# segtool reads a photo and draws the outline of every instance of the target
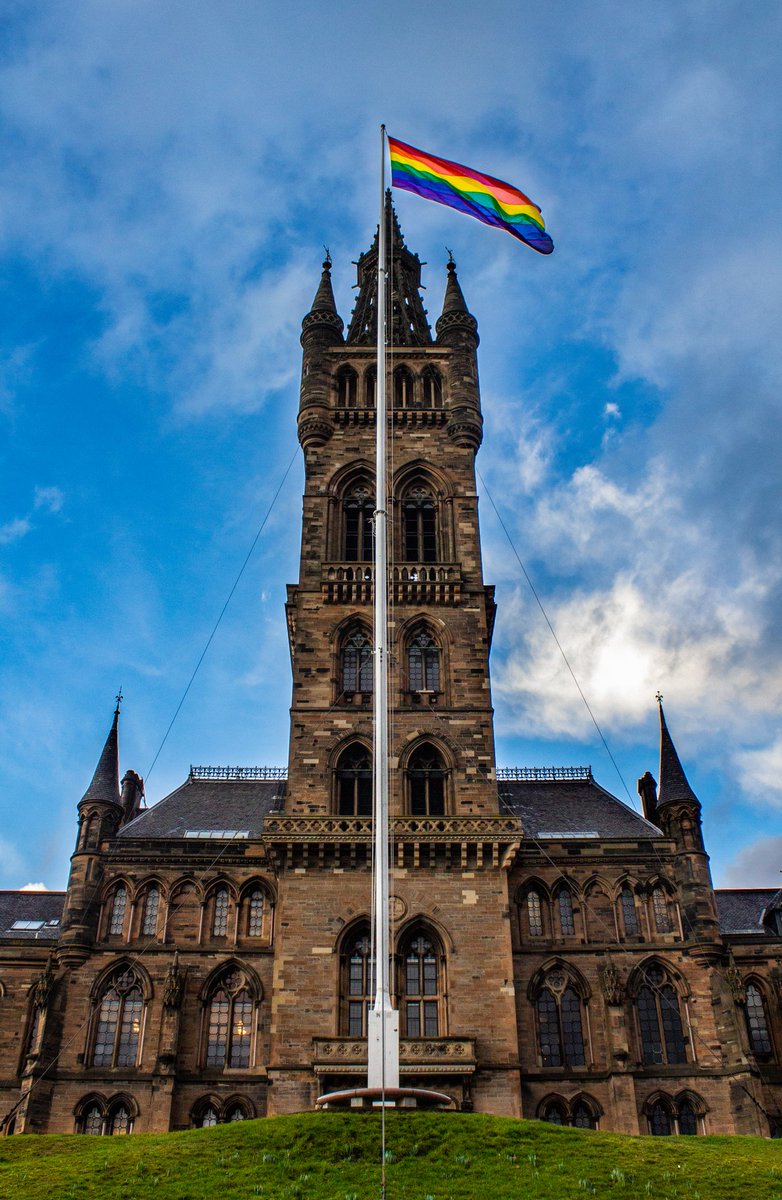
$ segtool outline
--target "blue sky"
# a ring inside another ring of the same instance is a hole
[[[782,865],[782,534],[779,517],[782,272],[779,37],[782,14],[776,2],[508,3],[298,5],[295,11],[255,0],[98,0],[45,4],[7,3],[0,54],[0,448],[0,886],[64,886],[76,814],[123,685],[122,766],[147,774],[182,692],[295,447],[300,322],[317,287],[323,242],[331,247],[338,307],[350,316],[355,259],[375,230],[378,123],[402,139],[515,182],[541,205],[557,251],[548,259],[467,218],[400,193],[395,202],[408,243],[425,261],[426,303],[434,319],[442,299],[446,245],[454,249],[466,298],[480,325],[485,438],[478,462],[634,796],[636,777],[657,765],[656,689],[699,798],[718,884],[776,885]],[[285,583],[296,580],[302,466],[300,456],[146,788],[151,803],[182,781],[191,763],[285,763],[290,673],[283,614]],[[482,510],[486,579],[497,584],[499,612],[492,666],[500,765],[589,762],[604,785],[625,797],[485,497]]]

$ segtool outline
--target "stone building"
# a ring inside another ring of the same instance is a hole
[[[476,326],[449,261],[442,312],[432,333],[420,296],[420,261],[406,246],[389,202],[391,496],[391,792],[394,989],[400,1011],[402,1081],[446,1092],[463,1108],[633,1133],[780,1133],[782,1086],[782,894],[760,889],[714,892],[702,835],[701,812],[661,713],[659,788],[648,771],[639,781],[643,817],[605,790],[586,768],[496,770],[488,658],[495,610],[494,589],[483,580],[474,462],[482,437]],[[361,1083],[366,1069],[366,1014],[371,995],[371,617],[377,243],[358,259],[358,297],[346,334],[335,303],[328,260],[302,329],[303,363],[298,427],[306,468],[299,578],[286,603],[293,681],[288,768],[193,768],[181,787],[147,809],[138,775],[119,771],[118,714],[78,811],[78,831],[66,893],[0,893],[0,1111],[6,1132],[120,1133],[183,1128],[312,1108],[319,1093]]]

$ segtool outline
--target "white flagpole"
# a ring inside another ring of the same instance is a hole
[[[392,1009],[389,976],[390,937],[389,932],[389,821],[388,804],[389,782],[388,748],[387,498],[386,337],[385,318],[386,303],[385,126],[381,125],[380,213],[378,242],[377,321],[376,446],[376,501],[374,517],[375,550],[374,561],[374,792],[375,930],[376,986],[374,1005],[368,1020],[368,1087],[382,1089],[399,1088],[399,1014]]]

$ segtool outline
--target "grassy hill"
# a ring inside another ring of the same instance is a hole
[[[387,1198],[391,1200],[577,1200],[591,1195],[619,1200],[669,1200],[724,1200],[748,1196],[755,1200],[782,1200],[782,1143],[753,1138],[634,1138],[479,1115],[391,1112],[387,1121]],[[13,1137],[0,1140],[0,1197],[20,1200],[216,1200],[377,1200],[380,1195],[380,1119],[378,1114],[310,1113],[174,1134],[105,1138],[77,1136]]]

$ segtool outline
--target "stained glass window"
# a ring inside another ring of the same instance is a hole
[[[258,889],[251,893],[249,900],[248,931],[248,935],[252,937],[261,937],[263,932],[264,904],[264,894],[262,890]]]
[[[567,888],[563,887],[558,894],[558,904],[560,931],[562,936],[571,936],[575,934],[574,918],[571,893]]]
[[[122,934],[124,928],[124,924],[127,901],[127,891],[124,885],[119,885],[114,894],[111,912],[109,931],[110,935],[117,935]]]
[[[652,898],[655,926],[656,932],[660,934],[664,934],[672,932],[672,926],[670,912],[666,894],[663,888],[657,887],[653,889]]]
[[[148,936],[154,936],[157,931],[157,926],[160,896],[160,891],[155,885],[149,888],[146,896],[142,929],[142,934]]]
[[[141,988],[134,971],[120,968],[101,1001],[96,1021],[92,1062],[94,1066],[136,1066],[138,1056],[143,1014],[143,998]]]
[[[750,982],[746,988],[746,1019],[751,1049],[754,1055],[765,1058],[771,1055],[772,1049],[765,1008],[762,995],[756,984]]]
[[[539,937],[543,935],[543,927],[541,899],[539,893],[533,890],[527,894],[526,902],[528,919],[529,933],[530,937]]]
[[[639,931],[636,908],[632,890],[628,885],[624,885],[621,890],[620,897],[620,902],[622,917],[622,921],[625,935],[629,937],[637,935]]]
[[[254,1003],[244,974],[233,967],[224,975],[209,1001],[207,1012],[206,1067],[218,1067],[245,1068],[250,1065]]]
[[[212,930],[214,936],[226,936],[227,932],[229,911],[229,894],[227,888],[219,888],[214,895],[213,929]]]

